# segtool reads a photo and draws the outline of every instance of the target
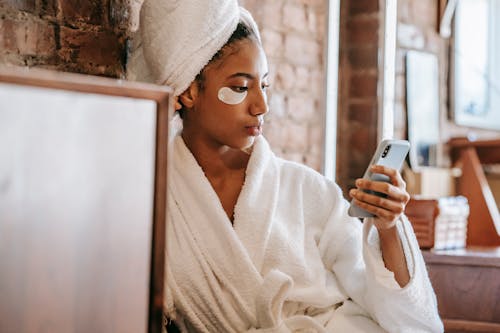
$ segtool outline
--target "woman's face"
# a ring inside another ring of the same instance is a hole
[[[194,101],[194,106],[185,119],[185,126],[194,126],[197,136],[201,134],[201,139],[206,140],[211,144],[218,146],[227,146],[238,149],[246,148],[252,145],[256,136],[260,135],[262,131],[263,117],[268,110],[266,91],[268,70],[267,60],[261,46],[256,42],[250,39],[243,39],[234,45],[234,51],[231,47],[221,60],[207,66],[203,72],[204,78],[202,89],[198,89],[198,93]]]

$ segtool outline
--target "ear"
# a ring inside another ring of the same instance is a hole
[[[179,95],[179,102],[187,108],[190,109],[195,105],[197,97],[198,97],[199,89],[197,81],[193,81],[190,85],[184,92]]]
[[[182,109],[182,105],[179,100],[179,96],[175,96],[174,99],[174,103],[175,111],[181,110]]]

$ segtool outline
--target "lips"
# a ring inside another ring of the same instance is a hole
[[[252,136],[257,136],[261,134],[262,132],[262,126],[263,122],[260,122],[256,125],[245,126],[246,129],[248,134]]]

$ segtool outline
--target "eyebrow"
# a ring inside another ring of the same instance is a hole
[[[245,77],[249,79],[254,80],[256,79],[255,76],[252,75],[248,73],[239,72],[234,74],[233,74],[228,77],[228,79],[230,79],[236,77]],[[268,72],[263,75],[263,78],[265,78],[267,77],[269,73]]]

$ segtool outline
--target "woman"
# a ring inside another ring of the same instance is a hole
[[[268,110],[265,90],[268,85],[268,69],[257,28],[249,13],[230,0],[210,1],[145,1],[141,14],[142,45],[134,53],[131,65],[132,77],[172,86],[177,97],[175,105],[183,119],[183,128],[173,136],[169,185],[165,314],[184,332],[439,332],[443,330],[437,311],[436,300],[411,226],[402,213],[409,197],[399,171],[380,167],[372,170],[390,177],[392,184],[357,180],[357,188],[350,193],[360,206],[376,215],[362,224],[347,215],[348,205],[337,186],[311,169],[276,157],[261,134],[264,117]],[[388,195],[384,200],[365,193],[360,189],[372,189]]]

